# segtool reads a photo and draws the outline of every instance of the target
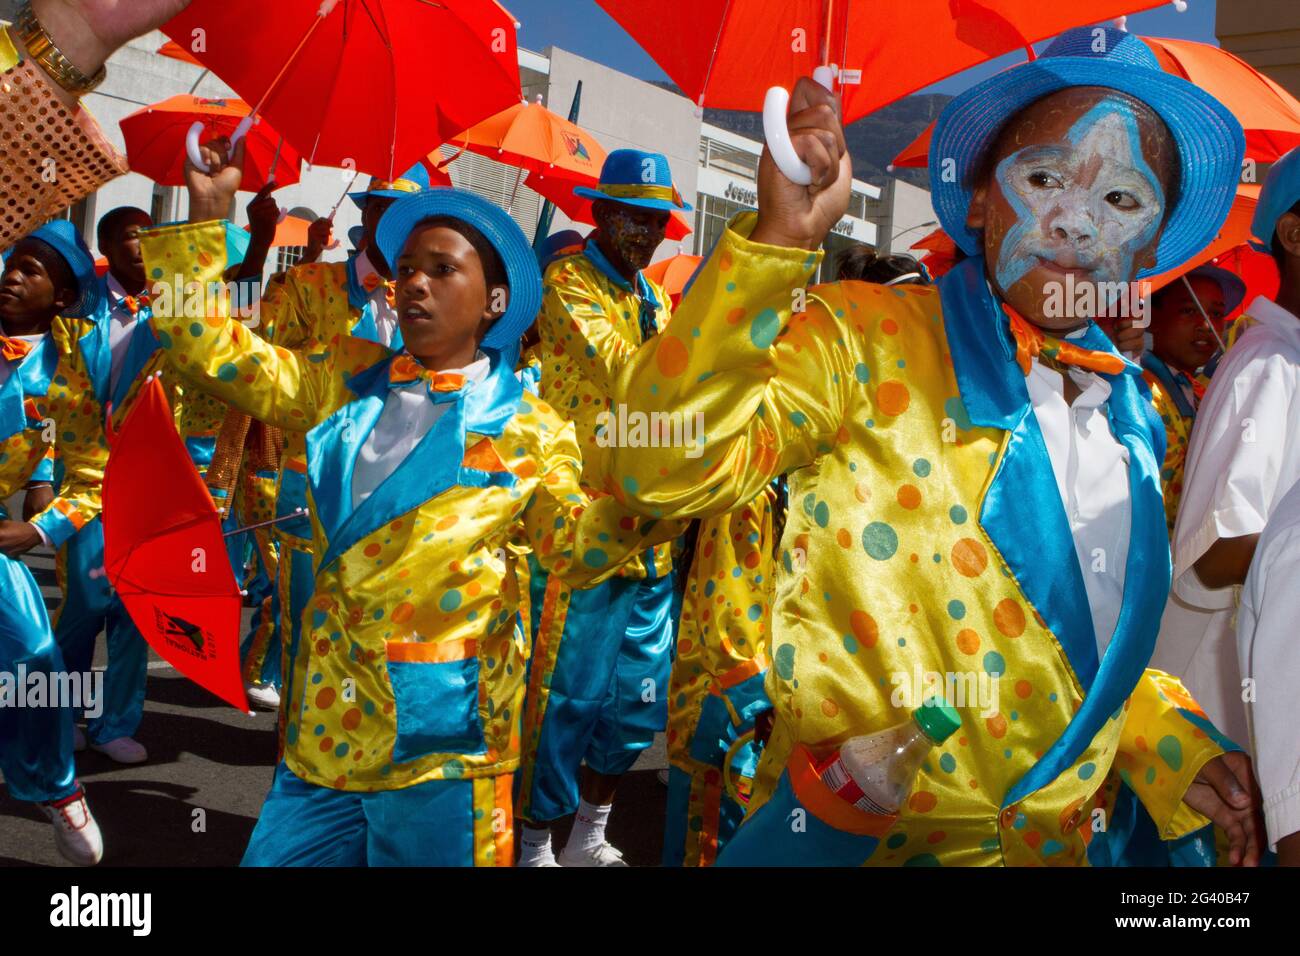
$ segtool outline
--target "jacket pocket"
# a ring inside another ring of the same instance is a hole
[[[487,752],[479,708],[479,663],[474,640],[457,642],[431,643],[390,641],[385,643],[388,673],[395,700],[396,734],[393,749],[393,761],[408,762],[433,753],[481,754]]]

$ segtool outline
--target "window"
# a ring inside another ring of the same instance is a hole
[[[303,257],[307,248],[303,246],[283,246],[279,247],[276,270],[277,273],[285,271],[299,262]]]

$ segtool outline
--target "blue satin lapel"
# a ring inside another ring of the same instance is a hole
[[[360,314],[350,333],[352,336],[374,342],[379,342],[377,327],[373,317],[373,311],[370,303],[366,302],[363,306]],[[349,299],[351,302],[351,291],[349,291]]]
[[[1031,406],[1024,375],[1018,365],[1005,318],[986,286],[982,259],[975,257],[962,262],[940,280],[945,327],[962,400],[972,424],[1011,432],[981,507],[980,523],[1006,561],[1021,589],[1061,644],[1081,684],[1087,689],[1097,670],[1096,640],[1082,574],[1074,549],[1071,529],[1060,499],[1047,449]]]
[[[26,426],[26,416],[24,408],[24,395],[22,385],[16,370],[12,370],[8,378],[0,389],[0,441],[3,441],[23,430]],[[0,357],[0,362],[7,361]]]
[[[1152,353],[1147,352],[1142,355],[1142,367],[1156,376],[1173,402],[1179,414],[1186,418],[1195,418],[1195,409],[1190,405],[1182,388],[1177,382],[1174,374],[1164,362]]]
[[[23,392],[26,397],[43,397],[47,395],[50,384],[56,372],[60,357],[58,348],[51,334],[47,333],[25,358],[14,376],[20,380]]]
[[[96,399],[102,408],[109,399],[111,372],[111,351],[108,338],[108,317],[104,316],[98,319],[87,333],[79,338],[77,344],[92,383]]]
[[[352,514],[351,493],[353,469],[362,444],[373,429],[382,411],[386,396],[389,358],[349,379],[348,384],[358,395],[357,399],[343,406],[309,431],[306,436],[307,475],[312,491],[312,502],[327,540],[332,543],[343,525]]]
[[[143,319],[135,325],[117,384],[113,392],[112,401],[114,409],[120,407],[128,395],[132,385],[160,345],[149,321]]]

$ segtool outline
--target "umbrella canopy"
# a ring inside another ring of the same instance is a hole
[[[936,279],[948,271],[958,260],[958,248],[954,240],[940,228],[935,230],[913,244],[910,248],[924,250],[928,253],[921,260],[931,275]]]
[[[196,0],[162,28],[168,36],[185,42],[196,28],[205,31],[207,47],[194,55],[279,129],[309,163],[351,168],[392,180],[443,141],[521,100],[515,31],[517,22],[494,0],[439,0],[435,3],[394,0]]]
[[[544,198],[550,201],[574,222],[592,225],[596,224],[592,210],[593,200],[574,195],[573,188],[590,184],[586,181],[564,178],[555,175],[536,177],[530,173],[526,181],[528,186]],[[693,231],[683,213],[674,210],[670,216],[665,238],[669,241],[680,241]]]
[[[221,135],[230,136],[249,112],[247,104],[237,99],[210,99],[181,94],[138,110],[120,121],[131,169],[162,185],[184,186],[185,138],[193,122],[202,122],[204,129],[201,138],[205,140]],[[298,152],[264,121],[258,120],[247,134],[244,173],[240,188],[249,191],[260,190],[273,175],[278,185],[287,186],[300,180],[301,159]]]
[[[203,65],[197,58],[184,47],[175,41],[169,40],[157,49],[156,53],[171,58],[202,67]]]
[[[278,223],[270,247],[300,247],[308,245],[308,231],[313,221],[290,214],[283,217]],[[250,231],[246,225],[245,230]]]
[[[239,641],[242,599],[227,557],[218,514],[209,492],[195,470],[175,429],[171,409],[156,377],[142,391],[118,434],[113,437],[103,483],[103,519],[106,573],[144,639],[177,670],[240,710],[248,710],[240,668]],[[166,496],[142,494],[140,489],[166,487]]]
[[[846,123],[948,76],[1072,28],[1163,5],[1169,0],[1072,0],[1066,4],[1034,0],[726,0],[596,0],[636,40],[686,94],[699,105],[722,109],[757,110],[770,86],[790,87],[823,63],[841,66],[842,100]]]
[[[1229,52],[1217,46],[1193,41],[1144,37],[1143,42],[1151,48],[1163,70],[1190,81],[1223,103],[1243,125],[1246,137],[1246,156],[1260,163],[1272,163],[1300,143],[1300,102],[1272,80]],[[921,168],[927,166],[933,122],[897,155],[892,162],[894,167]]]
[[[704,257],[684,254],[680,254],[651,264],[642,273],[664,287],[672,300],[673,308],[676,309],[687,284],[692,278]]]
[[[568,180],[593,185],[597,183],[607,152],[590,133],[543,106],[538,102],[520,102],[453,137],[448,144],[530,172],[530,186],[545,177],[553,175]],[[430,158],[442,162],[441,154]]]

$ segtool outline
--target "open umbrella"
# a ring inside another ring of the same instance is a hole
[[[206,46],[193,54],[273,124],[309,163],[349,168],[392,179],[453,135],[521,100],[514,19],[494,0],[287,0],[196,0],[162,28],[171,38],[187,42],[195,29],[202,29]]]
[[[530,173],[525,183],[545,199],[551,202],[575,223],[594,225],[593,200],[574,195],[573,189],[578,186],[590,186],[589,181],[578,179],[568,179],[554,174],[536,179]],[[684,214],[674,210],[670,215],[665,238],[669,241],[680,241],[693,232]]]
[[[238,657],[242,597],[228,561],[219,516],[176,431],[171,409],[157,377],[145,386],[118,433],[110,437],[111,450],[103,481],[105,568],[110,581],[145,640],[177,670],[240,710],[248,711]],[[140,493],[150,488],[166,487],[166,496]]]
[[[1300,143],[1300,102],[1272,80],[1229,52],[1213,45],[1192,41],[1163,38],[1143,37],[1143,42],[1151,48],[1163,70],[1188,80],[1223,103],[1243,125],[1246,137],[1246,157],[1260,163],[1271,163]],[[921,168],[927,166],[931,135],[934,127],[933,122],[895,157],[891,166],[903,168]]]
[[[644,274],[663,287],[668,292],[675,310],[686,287],[702,261],[704,257],[685,254],[680,254],[651,264],[643,270]]]
[[[237,99],[211,99],[182,94],[145,107],[120,120],[131,169],[162,185],[183,186],[186,136],[195,123],[201,124],[203,139],[209,139],[221,135],[232,136],[236,128],[249,112],[247,104]],[[259,191],[272,177],[281,187],[297,183],[300,179],[301,157],[264,119],[254,123],[247,135],[244,173],[240,188],[249,191]]]
[[[948,271],[958,260],[958,248],[954,240],[940,228],[928,234],[909,248],[925,250],[927,254],[921,260],[932,277],[936,279]]]
[[[174,40],[169,40],[159,47],[155,52],[160,55],[185,62],[202,67],[203,65],[191,52]]]

